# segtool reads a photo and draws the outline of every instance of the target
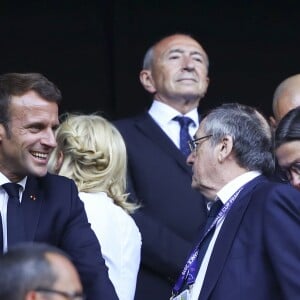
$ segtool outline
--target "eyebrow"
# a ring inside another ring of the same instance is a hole
[[[182,53],[186,52],[185,50],[178,48],[174,48],[176,49],[171,49],[168,53],[168,54],[177,53]],[[202,53],[198,51],[193,51],[189,53],[192,55],[199,55],[203,57],[204,57],[206,56]]]
[[[300,164],[300,160],[298,159],[296,159],[292,161],[287,164],[282,165],[282,167],[278,162],[278,166],[282,169],[287,169],[291,167],[292,165],[296,164]]]

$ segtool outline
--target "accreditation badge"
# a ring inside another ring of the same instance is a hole
[[[171,297],[170,300],[190,300],[190,291],[187,289],[183,291],[178,295],[174,297]]]

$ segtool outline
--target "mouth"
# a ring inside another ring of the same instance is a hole
[[[42,161],[43,161],[47,160],[48,156],[48,153],[45,153],[36,151],[32,151],[30,152],[33,157],[38,159]]]
[[[198,81],[194,78],[181,78],[176,81],[181,82],[191,82],[195,83]]]

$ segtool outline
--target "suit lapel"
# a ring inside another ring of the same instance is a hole
[[[22,207],[24,219],[24,223],[26,235],[26,241],[33,241],[34,239],[40,215],[40,211],[43,197],[40,192],[39,183],[38,179],[30,176],[28,176],[26,184],[25,190],[22,197]]]
[[[191,168],[187,165],[185,157],[182,154],[172,141],[157,124],[151,117],[148,113],[144,113],[141,117],[137,119],[135,124],[139,131],[140,131],[162,149],[162,151],[166,152],[168,156],[173,157],[177,164],[183,169],[191,175],[192,173]]]
[[[214,247],[208,266],[199,299],[203,300],[208,299],[213,289],[216,284],[219,277],[222,271],[227,258],[230,252],[232,245],[234,239],[247,208],[250,202],[252,194],[251,191],[260,183],[264,181],[263,176],[259,176],[247,184],[243,189],[233,205],[225,219]]]

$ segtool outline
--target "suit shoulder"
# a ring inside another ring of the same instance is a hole
[[[52,185],[60,185],[58,186],[64,185],[68,186],[71,185],[75,185],[75,182],[71,179],[68,178],[64,176],[52,174],[51,173],[47,173],[46,176],[39,178],[39,182],[43,184]]]
[[[134,124],[139,122],[143,120],[149,116],[148,113],[144,113],[131,117],[120,119],[115,120],[112,122],[117,128],[121,128],[131,126]]]
[[[270,199],[273,201],[285,201],[288,199],[299,199],[300,193],[296,188],[289,184],[272,181],[267,180],[269,181],[264,181],[264,183],[257,186],[256,191],[262,198],[266,199]]]

